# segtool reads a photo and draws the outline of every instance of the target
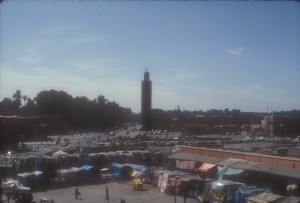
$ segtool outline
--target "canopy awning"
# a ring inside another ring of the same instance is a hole
[[[205,163],[203,164],[202,164],[200,168],[197,169],[201,172],[206,172],[215,167],[217,166],[215,164]]]

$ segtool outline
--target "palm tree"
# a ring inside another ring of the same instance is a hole
[[[15,105],[15,112],[19,112],[20,109],[19,109],[21,105],[21,98],[22,100],[21,92],[20,90],[16,90],[16,93],[13,94],[13,99],[14,99],[13,101]]]
[[[26,106],[26,102],[28,97],[25,95],[23,96],[24,104],[24,108]]]

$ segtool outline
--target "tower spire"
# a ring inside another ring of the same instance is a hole
[[[144,81],[150,81],[150,75],[147,69],[145,69],[144,77]]]
[[[142,122],[144,130],[145,129],[149,129],[151,124],[151,109],[152,103],[152,83],[150,80],[150,75],[147,69],[145,69],[144,78],[144,79],[142,82],[142,86],[141,105]]]

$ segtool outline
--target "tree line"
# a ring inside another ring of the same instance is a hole
[[[135,121],[134,116],[130,108],[124,108],[114,101],[109,101],[102,95],[92,100],[91,100],[84,96],[73,97],[64,91],[50,90],[45,90],[38,93],[35,98],[32,99],[22,94],[20,90],[17,90],[12,96],[12,98],[4,98],[0,103],[0,115],[56,115],[60,116],[62,122],[67,122],[72,130],[93,130],[106,129],[115,126],[119,123]]]
[[[0,115],[59,115],[62,121],[68,123],[71,130],[105,130],[125,122],[138,122],[140,115],[132,112],[130,108],[124,108],[114,101],[109,101],[102,95],[92,100],[84,96],[73,97],[64,91],[50,90],[40,92],[32,99],[22,94],[20,90],[16,90],[11,98],[4,98],[0,103]],[[238,109],[212,109],[205,111],[199,110],[189,111],[180,109],[178,105],[178,108],[173,110],[152,109],[151,116],[151,125],[152,129],[168,129],[181,130],[187,124],[191,124],[200,125],[207,124],[211,126],[216,125],[231,125],[254,124],[260,124],[263,117],[267,115],[272,115],[280,117],[296,118],[300,118],[300,110],[269,112],[242,112]]]

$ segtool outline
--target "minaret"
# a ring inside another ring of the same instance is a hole
[[[144,74],[144,79],[142,82],[142,86],[141,105],[141,114],[142,124],[144,129],[149,129],[151,124],[151,116],[152,92],[152,83],[150,80],[150,75],[147,69]]]

